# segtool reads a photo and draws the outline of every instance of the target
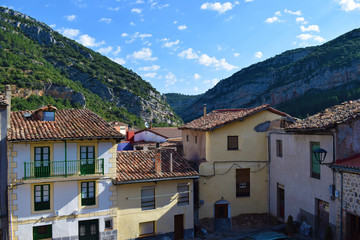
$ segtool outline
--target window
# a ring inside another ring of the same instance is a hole
[[[142,236],[153,234],[155,234],[155,221],[150,221],[152,222],[148,222],[140,223],[139,226],[139,235]]]
[[[43,121],[55,121],[55,112],[45,111],[43,113]]]
[[[34,150],[34,157],[35,167],[34,169],[35,173],[35,177],[39,177],[40,178],[45,177],[49,177],[50,175],[50,147],[46,146],[47,147],[35,147]]]
[[[276,140],[276,155],[277,157],[281,157],[283,156],[282,147],[282,140]]]
[[[189,142],[189,137],[190,136],[186,135],[186,141]]]
[[[316,160],[314,152],[315,149],[320,148],[320,143],[318,142],[311,142],[310,144],[310,148],[311,154],[310,152],[311,160],[311,177],[315,178],[320,179],[320,163]]]
[[[155,209],[155,189],[156,188],[152,187],[141,188],[141,206],[142,210],[146,210]]]
[[[228,136],[228,150],[238,150],[238,136]]]
[[[236,197],[246,197],[250,196],[250,168],[245,168],[247,169],[236,169]]]
[[[195,145],[197,142],[197,136],[195,136]]]
[[[189,185],[187,184],[178,184],[177,187],[178,196],[178,200],[177,205],[185,205],[189,204]]]
[[[35,185],[34,188],[34,204],[35,202],[34,209],[36,211],[49,210],[50,208],[50,185],[48,184],[44,184],[46,185]]]
[[[41,239],[52,239],[52,225],[45,225],[41,226],[33,227],[33,238],[34,240]]]
[[[93,146],[80,146],[80,153],[81,167],[80,165],[81,174],[94,174],[95,172],[95,160],[94,162],[95,156],[95,147]]]
[[[105,219],[105,230],[112,230],[113,228],[113,223],[112,219]]]
[[[95,205],[95,182],[93,181],[89,181],[91,182],[81,182],[81,205],[84,206]]]

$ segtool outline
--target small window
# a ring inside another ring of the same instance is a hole
[[[46,185],[35,185],[34,188],[34,201],[35,205],[34,207],[35,211],[49,210],[50,208],[50,185],[48,184],[44,184]]]
[[[276,155],[277,157],[281,157],[283,156],[282,147],[282,140],[276,140]]]
[[[148,222],[140,223],[139,226],[139,235],[142,236],[148,235],[155,234],[155,221],[150,221],[152,222]]]
[[[52,225],[45,225],[41,226],[33,227],[33,239],[52,239]],[[29,238],[31,238],[30,236]]]
[[[247,169],[236,169],[236,197],[246,197],[250,196],[250,168],[245,168]]]
[[[93,181],[89,181],[91,182],[82,182],[81,185],[81,205],[84,206],[95,205],[95,182]]]
[[[320,163],[316,160],[314,152],[315,149],[320,148],[320,143],[318,142],[311,142],[310,144],[310,148],[311,154],[310,152],[311,166],[311,177],[315,178],[320,179]]]
[[[228,136],[228,150],[238,150],[238,136]]]
[[[189,204],[189,185],[187,184],[178,184],[177,188],[178,196],[178,200],[177,205],[185,205]]]
[[[105,230],[112,230],[113,228],[113,220],[111,219],[105,219]]]
[[[55,112],[51,111],[53,112],[49,111],[44,111],[43,114],[43,121],[55,121]]]
[[[197,136],[195,136],[195,145],[197,142]]]
[[[148,188],[142,188],[141,191],[141,206],[142,210],[146,210],[155,209],[155,189],[154,187],[150,187]]]
[[[186,139],[186,141],[189,142],[189,136],[187,134]]]

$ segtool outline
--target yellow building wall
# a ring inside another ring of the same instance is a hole
[[[118,210],[117,219],[118,239],[133,239],[139,237],[139,224],[145,222],[155,221],[155,231],[157,235],[172,232],[174,231],[174,216],[180,214],[184,214],[184,229],[186,230],[194,228],[193,217],[193,180],[184,179],[184,180],[163,181],[144,183],[126,184],[117,186],[118,198]],[[155,186],[155,209],[147,210],[141,210],[141,187]],[[187,205],[177,206],[177,184],[188,183],[190,192],[189,195],[189,204]]]
[[[253,129],[259,124],[281,118],[281,116],[268,111],[262,111],[239,122],[235,122],[216,129],[213,131],[206,132],[206,158],[207,162],[202,163],[199,168],[200,181],[199,182],[199,190],[200,200],[204,200],[199,209],[199,219],[214,217],[214,203],[222,198],[230,203],[230,213],[232,217],[246,213],[264,213],[268,212],[268,190],[267,141],[266,132],[257,132]],[[250,197],[236,197],[236,170],[242,168],[250,168]],[[238,136],[238,142],[239,150],[227,150],[227,136]]]

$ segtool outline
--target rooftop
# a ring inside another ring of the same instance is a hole
[[[8,104],[8,100],[7,102],[5,95],[3,95],[0,91],[0,105],[7,105]]]
[[[8,135],[8,141],[27,141],[50,140],[83,139],[103,138],[112,139],[120,139],[124,137],[102,118],[90,110],[88,109],[70,109],[58,110],[51,106],[46,107],[33,111],[21,111],[11,112],[10,123],[10,129]],[[55,111],[55,121],[42,121],[41,116],[41,112],[46,110]]]
[[[356,170],[360,170],[360,154],[356,154],[356,155],[351,156],[347,158],[339,160],[336,160],[336,161],[332,166],[336,168],[338,167],[343,168],[347,168]]]
[[[159,175],[155,171],[155,165],[154,161],[155,155],[155,151],[125,151],[117,152],[117,181],[119,184],[130,183],[147,180],[149,181],[160,180],[164,180],[178,178],[180,179],[185,178],[197,178],[198,174],[189,164],[185,159],[174,150],[170,149],[161,150],[162,167],[162,171]],[[173,164],[173,172],[170,171],[170,154],[172,154]]]
[[[181,130],[180,130],[176,127],[153,127],[151,128],[147,128],[140,130],[134,133],[137,134],[144,131],[148,131],[161,136],[168,139],[169,138],[181,138],[182,136]]]
[[[297,120],[295,123],[288,126],[287,130],[293,131],[310,130],[316,130],[327,129],[332,128],[337,126],[337,124],[345,123],[360,116],[360,100],[351,101],[343,102],[342,104],[338,105],[328,108],[321,112],[314,115],[310,116],[305,119],[301,120]]]
[[[246,118],[259,112],[267,110],[276,114],[283,116],[288,116],[287,114],[277,110],[273,108],[267,104],[256,107],[252,108],[240,109],[227,109],[215,110],[207,114],[206,113],[206,117],[203,116],[188,123],[180,127],[179,129],[191,129],[204,131],[208,131],[236,121],[240,121]]]

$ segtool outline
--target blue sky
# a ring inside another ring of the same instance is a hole
[[[64,35],[98,52],[138,74],[162,93],[174,92],[192,95],[202,93],[211,88],[219,81],[252,64],[266,59],[291,49],[322,44],[340,35],[360,26],[360,0],[299,0],[295,1],[283,0],[219,0],[215,1],[197,0],[30,0],[1,0],[0,4],[26,14],[43,22]]]

